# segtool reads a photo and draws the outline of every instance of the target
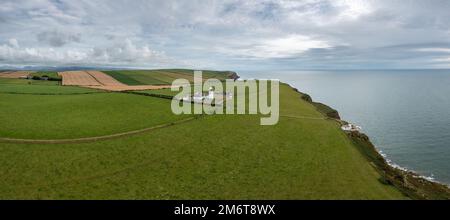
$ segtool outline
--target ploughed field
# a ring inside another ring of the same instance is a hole
[[[7,199],[388,199],[405,198],[402,194],[394,188],[379,181],[380,176],[341,130],[335,121],[327,119],[309,103],[301,99],[301,95],[285,84],[280,84],[280,122],[274,126],[259,126],[260,115],[206,115],[199,117],[172,114],[170,107],[171,100],[145,95],[155,94],[174,95],[168,89],[139,91],[142,95],[60,85],[56,82],[0,78],[0,199]],[[155,70],[151,71],[104,71],[115,80],[125,85],[167,85],[176,77],[183,76],[192,81],[193,77],[188,70]],[[75,141],[79,138],[113,135],[101,140]],[[207,72],[204,76],[211,77],[215,75],[227,78],[226,72]],[[76,140],[71,142],[42,143],[38,140],[68,140]],[[32,140],[24,143],[21,139]],[[114,136],[123,133],[128,135]]]
[[[136,90],[157,89],[170,88],[170,85],[138,85],[132,86],[124,84],[109,75],[99,71],[66,71],[64,72],[59,72],[58,75],[62,77],[62,85],[80,86],[82,87],[96,89],[111,91],[129,91]]]
[[[3,71],[1,72],[0,73],[0,78],[17,78],[26,77],[32,73],[29,71]]]

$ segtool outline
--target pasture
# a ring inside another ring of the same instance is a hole
[[[96,93],[92,94],[40,96],[34,95],[0,94],[0,105],[1,111],[0,120],[3,124],[0,128],[0,137],[28,139],[62,139],[88,137],[107,135],[141,129],[177,120],[185,116],[178,116],[171,113],[170,106],[170,100],[161,99],[152,97],[114,93]]]
[[[45,139],[59,139],[92,137],[130,131],[165,124],[169,126],[137,134],[97,141],[52,144],[0,141],[0,199],[7,199],[402,199],[406,198],[397,189],[380,181],[380,176],[342,131],[338,123],[328,119],[311,104],[301,99],[301,95],[285,84],[280,84],[280,122],[273,126],[259,126],[260,115],[207,115],[179,124],[169,124],[188,118],[193,115],[173,115],[170,109],[170,100],[126,93],[106,92],[64,95],[62,91],[72,87],[10,83],[7,90],[21,90],[20,86],[41,87],[40,91],[52,86],[56,95],[22,94],[0,94],[0,138]],[[131,71],[117,71],[133,79],[135,73]],[[170,94],[169,90],[153,90],[162,94]]]
[[[0,79],[0,94],[26,94],[45,95],[68,94],[76,94],[97,93],[101,91],[97,90],[78,87],[70,86],[65,86],[63,87],[59,85],[59,82],[55,81],[32,80],[18,79]]]

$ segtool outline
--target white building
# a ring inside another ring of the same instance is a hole
[[[354,125],[349,123],[350,124],[348,124],[341,126],[341,129],[344,131],[360,131],[362,128],[359,126]]]
[[[202,102],[204,99],[205,97],[201,94],[203,93],[196,92],[192,98],[194,102]]]
[[[206,98],[211,100],[214,99],[214,92],[212,87],[209,88],[208,96]]]

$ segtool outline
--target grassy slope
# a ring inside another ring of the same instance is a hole
[[[132,72],[129,72],[129,74],[127,74],[123,71],[102,71],[105,73],[111,76],[117,80],[125,84],[130,85],[142,85],[142,83],[138,81],[131,76],[132,74]]]
[[[173,91],[170,89],[159,89],[157,90],[144,90],[132,91],[136,93],[151,94],[158,94],[163,95],[172,96],[172,97],[180,93],[181,92],[181,88],[180,91]],[[206,92],[209,90],[203,88],[202,86],[195,86],[191,85],[191,94],[194,94],[195,91],[201,91]],[[197,90],[195,90],[196,88]]]
[[[202,70],[203,77],[205,78],[209,78],[226,79],[232,73],[228,71],[218,71],[206,70]],[[193,70],[185,69],[163,69],[163,71],[169,71],[167,72],[177,73],[192,74],[193,72]]]
[[[161,89],[157,90],[149,90],[133,91],[137,93],[150,94],[157,94],[170,96],[174,96],[180,92],[175,91],[171,91],[171,89]]]
[[[173,121],[187,116],[177,116],[172,114],[170,110],[170,100],[158,99],[158,98],[112,93],[97,93],[99,94],[79,95],[70,95],[48,96],[7,94],[0,94],[0,107],[1,111],[0,118],[2,125],[0,128],[0,137],[6,137],[32,139],[57,139],[87,137],[105,135],[140,129]]]
[[[108,199],[115,198],[182,199],[322,199],[346,198],[365,199],[381,199],[404,198],[397,190],[378,181],[379,176],[333,120],[296,119],[281,117],[277,126],[259,126],[259,115],[213,115],[183,124],[129,137],[82,144],[34,145],[0,143],[0,198],[44,198],[51,199],[74,198]],[[71,131],[70,136],[91,136],[116,129],[119,124],[127,127],[154,123],[156,119],[173,120],[168,101],[154,98],[127,94],[104,93],[106,94],[63,96],[57,99],[37,98],[27,95],[0,95],[0,115],[13,115],[19,112],[22,117],[14,116],[17,125],[7,118],[1,118],[1,122],[8,121],[8,126],[2,126],[2,135],[59,137],[66,136],[60,130]],[[281,115],[321,117],[312,105],[300,99],[300,95],[284,84],[281,88]],[[24,110],[41,109],[35,114],[53,122],[41,126],[36,123],[44,119],[27,118]],[[79,121],[81,115],[94,114],[91,118]],[[63,115],[69,106],[78,111]],[[100,126],[96,122],[106,122],[107,126]],[[106,113],[106,117],[102,117],[97,113]]]

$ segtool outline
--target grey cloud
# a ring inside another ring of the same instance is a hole
[[[183,63],[179,63],[175,60],[167,56],[162,52],[153,50],[147,45],[138,46],[128,39],[126,39],[119,41],[115,44],[104,47],[99,47],[84,49],[42,48],[37,47],[33,48],[28,48],[20,47],[20,44],[14,39],[10,39],[9,43],[0,44],[0,61],[9,64],[39,64],[64,65],[68,64],[73,65],[108,65],[131,66],[139,65],[142,66],[162,66],[170,64],[175,64],[184,65]]]
[[[449,56],[441,48],[448,48],[450,41],[450,2],[442,0],[352,0],[345,1],[329,0],[251,0],[247,1],[233,0],[207,0],[177,1],[159,0],[133,1],[117,0],[77,1],[25,0],[21,1],[3,0],[0,4],[0,35],[1,63],[14,62],[30,62],[39,63],[54,62],[59,64],[83,62],[93,62],[106,65],[146,65],[165,62],[184,63],[210,68],[231,69],[238,67],[252,68],[258,66],[277,68],[289,66],[293,68],[314,67],[330,68],[335,67],[409,67],[413,65],[424,68],[433,67],[437,63],[450,66]],[[11,47],[6,39],[17,39],[20,47]],[[433,50],[416,50],[429,47],[438,48]]]
[[[59,31],[53,30],[55,31],[45,31],[40,33],[36,36],[38,41],[49,45],[55,47],[60,47],[72,42],[78,42],[78,44],[81,40],[81,34],[79,33],[76,34],[66,33]]]

